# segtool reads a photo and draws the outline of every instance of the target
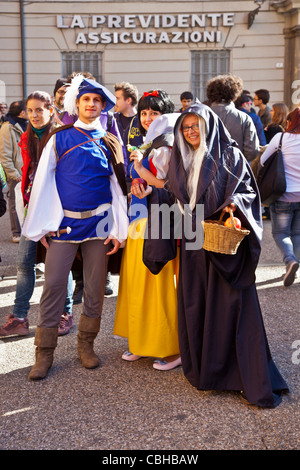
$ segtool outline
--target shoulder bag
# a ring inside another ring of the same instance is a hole
[[[278,147],[272,155],[265,161],[264,166],[258,164],[257,175],[257,185],[260,193],[261,199],[262,204],[268,206],[274,203],[286,190],[286,182],[282,151],[281,149],[282,145],[283,133],[282,133]]]

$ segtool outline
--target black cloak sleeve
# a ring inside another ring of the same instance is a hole
[[[173,205],[174,200],[168,191],[164,189],[159,189],[152,186],[152,192],[150,196],[148,196],[148,224],[143,247],[143,261],[152,274],[158,274],[160,272],[167,262],[175,258],[177,253],[177,241],[174,236],[174,227],[172,217],[170,220],[170,237],[166,238],[162,237],[162,214],[158,214],[159,208],[162,204]],[[159,235],[156,239],[151,237],[153,227],[152,222],[153,219],[159,222],[158,233]]]

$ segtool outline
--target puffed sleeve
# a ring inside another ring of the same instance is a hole
[[[171,148],[167,147],[160,147],[160,148],[152,150],[149,155],[150,164],[154,166],[156,170],[156,174],[155,176],[159,179],[165,179],[169,168],[169,164],[171,155]]]
[[[110,186],[112,197],[112,207],[113,221],[113,225],[111,229],[110,234],[111,235],[122,243],[127,239],[129,221],[127,213],[127,197],[123,193],[116,176],[112,167],[113,172],[110,178]]]
[[[27,213],[22,230],[22,234],[27,238],[34,241],[39,241],[43,236],[52,231],[57,231],[64,216],[64,214],[56,184],[55,173],[57,163],[56,156],[53,145],[53,135],[44,149],[39,162],[31,192],[29,204]]]

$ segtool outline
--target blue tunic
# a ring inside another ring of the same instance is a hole
[[[55,146],[58,159],[56,171],[56,183],[63,209],[76,212],[82,212],[95,209],[102,204],[111,203],[112,197],[109,178],[112,173],[110,165],[110,155],[109,151],[102,141],[105,131],[97,130],[83,132],[75,127],[60,131],[55,134]],[[66,233],[54,238],[63,241],[73,241],[78,242],[88,239],[108,236],[112,223],[112,214],[106,211],[102,214],[83,219],[64,217],[59,228],[71,227],[71,234]],[[103,224],[106,228],[103,234]]]

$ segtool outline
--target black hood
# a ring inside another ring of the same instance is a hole
[[[189,113],[193,113],[203,118],[206,124],[207,134],[207,141],[208,151],[212,152],[215,147],[216,141],[221,145],[220,149],[221,153],[228,145],[234,145],[234,142],[229,133],[220,119],[212,110],[211,108],[205,105],[198,101],[196,101],[193,105],[188,108],[181,114],[176,123],[174,129],[175,136],[185,116]]]
[[[183,204],[188,204],[188,197],[186,191],[186,176],[182,161],[178,143],[178,139],[179,129],[185,116],[189,113],[193,113],[203,118],[206,124],[207,137],[206,142],[208,150],[206,154],[213,158],[207,158],[203,163],[203,169],[206,173],[206,177],[201,179],[202,183],[198,190],[199,200],[200,196],[211,182],[221,163],[223,154],[230,148],[236,147],[235,141],[231,139],[229,132],[227,131],[219,117],[207,106],[199,102],[197,102],[182,113],[176,122],[174,129],[175,136],[168,174],[166,180],[166,188]]]

